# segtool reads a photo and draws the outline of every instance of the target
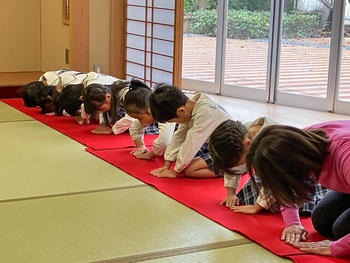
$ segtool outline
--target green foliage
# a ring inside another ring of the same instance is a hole
[[[228,38],[239,39],[248,39],[267,38],[269,29],[269,12],[261,11],[263,12],[257,12],[245,10],[230,10],[228,13],[227,36]]]
[[[191,29],[192,33],[201,34],[203,34],[209,36],[216,36],[217,26],[217,14],[216,10],[199,10],[201,11],[197,11],[192,14],[193,23],[191,27]]]
[[[230,0],[229,3],[229,9],[241,10],[241,9],[253,11],[269,11],[270,9],[270,1],[266,0]],[[199,10],[198,0],[186,0],[184,1],[185,7],[185,13],[191,13]],[[205,9],[209,10],[216,9],[218,0],[207,0],[206,3]],[[293,0],[287,0],[287,2],[293,2]]]
[[[320,32],[320,14],[305,14],[301,12],[295,10],[290,13],[284,15],[283,20],[284,28],[283,32],[283,36],[289,38],[300,38],[317,37]]]
[[[230,0],[229,3],[229,9],[240,10],[245,9],[243,10],[256,11],[269,11],[270,9],[270,1],[266,0]]]
[[[184,3],[184,10],[185,14],[190,14],[196,11],[201,10],[211,10],[216,9],[217,5],[217,0],[185,0]]]
[[[191,13],[195,10],[193,9],[194,7],[193,0],[185,0],[184,3],[184,13],[186,14]]]
[[[235,39],[257,39],[268,38],[270,18],[270,13],[266,11],[233,10],[229,10],[228,14],[227,37]],[[320,26],[320,14],[309,14],[293,11],[290,13],[284,13],[283,19],[284,23],[284,37],[291,38],[316,37],[318,34]],[[191,33],[202,34],[209,36],[216,36],[217,20],[217,10],[200,10],[193,13],[192,16],[193,22],[191,28]]]

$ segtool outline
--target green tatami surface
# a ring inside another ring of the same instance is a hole
[[[12,122],[0,123],[1,167],[0,201],[11,199],[36,197],[40,196],[53,195],[86,191],[143,185],[143,183],[102,160],[85,151],[85,147],[64,135],[38,122],[26,121],[24,122]]]
[[[2,252],[0,257],[2,262],[34,262],[38,263],[57,262],[92,262],[110,259],[121,259],[125,262],[151,254],[163,252],[171,253],[171,251],[213,244],[223,242],[231,242],[232,244],[247,243],[251,242],[240,235],[230,231],[169,198],[150,187],[140,187],[129,189],[117,190],[94,193],[1,203],[0,210],[1,241],[0,245]]]
[[[32,120],[34,119],[25,114],[0,101],[0,122],[15,121],[23,121]]]
[[[232,262],[286,262],[286,260],[275,256],[246,238],[223,227],[161,193],[95,156],[85,151],[85,146],[0,102],[0,160],[1,165],[0,204],[0,231],[1,235],[0,248],[0,262],[13,263],[31,262],[35,263],[120,262],[156,262],[160,263],[195,262],[221,263]]]

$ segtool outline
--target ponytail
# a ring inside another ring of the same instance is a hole
[[[146,111],[148,106],[149,106],[149,98],[152,92],[151,88],[141,81],[136,79],[132,79],[129,86],[129,90],[125,96],[124,102],[124,106],[127,112],[130,113],[142,113]]]

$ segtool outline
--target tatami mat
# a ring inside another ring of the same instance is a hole
[[[115,262],[129,262],[136,258],[141,259],[143,255],[157,257],[157,253],[162,253],[166,252],[170,254],[179,253],[189,247],[200,249],[203,245],[209,249],[211,244],[221,244],[229,246],[251,242],[240,235],[232,232],[158,192],[151,187],[135,188],[77,195],[56,197],[5,203],[0,203],[1,249],[1,262],[34,262],[38,263],[57,262],[93,262],[111,259]]]
[[[10,122],[0,123],[1,169],[0,201],[51,195],[57,195],[85,191],[97,191],[103,189],[121,188],[138,186],[144,184],[113,166],[94,156],[84,150],[85,147],[62,134],[41,123],[29,121],[23,122]]]
[[[32,118],[25,114],[19,111],[0,101],[0,122],[17,121],[22,121],[33,120]]]
[[[279,257],[272,254],[267,250],[253,243],[249,244],[245,244],[231,247],[209,250],[200,252],[192,253],[170,257],[167,257],[142,261],[144,263],[192,263],[196,262],[205,263],[219,263],[230,262],[259,263],[283,263],[292,262],[291,260]]]

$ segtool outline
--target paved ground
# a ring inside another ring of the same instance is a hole
[[[282,43],[280,70],[279,89],[283,91],[296,93],[320,97],[326,97],[327,82],[328,74],[329,50],[330,38],[324,38],[322,39],[298,39]],[[226,50],[226,61],[225,84],[230,84],[264,89],[266,84],[267,56],[267,42],[250,40],[240,40],[228,39]],[[214,37],[198,36],[184,36],[183,65],[183,77],[208,81],[214,81],[215,73],[215,55],[216,41]],[[341,100],[345,100],[350,101],[350,46],[349,41],[347,38],[343,43],[346,47],[343,51],[342,67],[339,96]]]

